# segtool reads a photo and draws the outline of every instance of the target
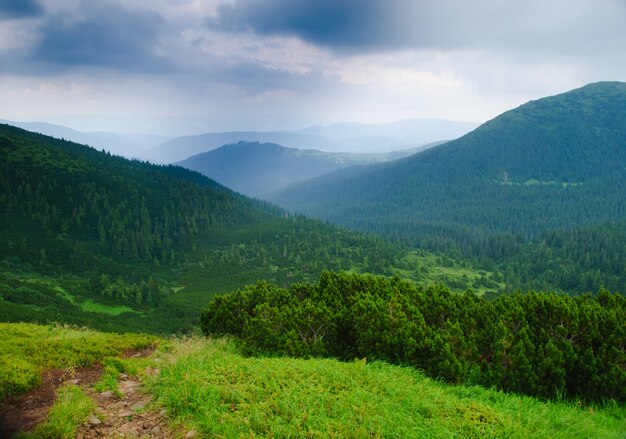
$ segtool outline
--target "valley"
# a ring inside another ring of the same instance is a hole
[[[4,340],[2,390],[4,400],[36,388],[45,370],[104,364],[100,383],[61,387],[57,394],[86,409],[70,415],[70,435],[141,427],[132,420],[148,419],[171,437],[184,434],[347,436],[430,436],[494,437],[618,437],[624,433],[626,373],[624,369],[626,258],[625,138],[626,90],[623,83],[597,83],[557,96],[536,100],[499,116],[458,139],[398,152],[358,154],[296,149],[258,139],[209,148],[174,165],[158,165],[0,124],[0,318]],[[143,384],[149,411],[133,410],[119,426],[108,411],[125,403],[123,392],[102,412],[96,429],[98,395],[130,381]],[[44,349],[41,357],[28,358],[34,348],[19,337],[61,342],[58,357]],[[124,349],[157,345],[156,353],[148,358],[124,360]],[[56,422],[55,408],[30,431],[43,438]],[[303,132],[309,135],[342,131],[336,127]],[[194,381],[184,370],[193,370],[206,381]],[[317,386],[295,376],[316,378]],[[102,343],[118,347],[104,353]],[[411,394],[429,395],[418,402]]]

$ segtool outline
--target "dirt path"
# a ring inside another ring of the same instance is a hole
[[[68,382],[85,386],[93,385],[102,374],[103,369],[101,365],[97,364],[89,367],[65,371],[54,369],[45,372],[42,378],[42,385],[24,394],[8,398],[0,404],[0,438],[12,438],[19,432],[31,431],[35,426],[45,420],[49,410],[55,401],[57,389],[63,384]]]
[[[147,411],[152,397],[139,389],[141,384],[137,378],[123,374],[118,385],[122,397],[117,397],[110,391],[98,393],[93,390],[93,385],[101,376],[103,369],[101,365],[95,365],[88,368],[82,368],[67,372],[52,370],[45,373],[40,386],[23,395],[7,399],[0,406],[0,438],[12,438],[19,432],[31,431],[35,426],[45,420],[46,416],[56,397],[56,390],[64,383],[79,385],[95,402],[97,406],[95,413],[91,415],[87,423],[77,429],[77,438],[142,437],[159,439],[181,437],[189,439],[197,436],[195,431],[174,433],[168,426],[168,419],[164,411]],[[124,357],[143,357],[152,354],[153,348],[126,352]],[[147,369],[147,374],[156,374],[159,370]]]

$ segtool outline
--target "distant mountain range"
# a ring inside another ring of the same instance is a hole
[[[388,123],[367,124],[361,123],[339,123],[323,126],[314,126],[295,131],[295,133],[321,136],[334,139],[344,139],[358,137],[372,137],[391,138],[409,144],[421,144],[443,139],[455,139],[476,128],[480,124],[474,123],[450,121],[446,120],[429,118],[417,118]]]
[[[461,229],[490,234],[503,233],[530,238],[545,230],[626,218],[626,88],[626,83],[602,81],[567,93],[530,102],[499,116],[460,138],[402,160],[363,167],[337,171],[302,183],[273,196],[272,200],[285,208],[363,230],[372,231],[421,244],[462,235]]]
[[[304,150],[284,147],[274,143],[242,142],[226,145],[210,151],[195,155],[177,163],[185,168],[197,171],[242,194],[262,199],[266,199],[276,192],[284,189],[293,184],[337,170],[356,165],[363,165],[382,162],[402,158],[434,146],[440,143],[430,144],[420,147],[386,153],[368,154],[333,153],[316,150]]]
[[[179,137],[156,146],[145,152],[144,158],[161,163],[173,163],[197,154],[209,151],[227,144],[232,144],[240,141],[278,144],[289,148],[306,149],[313,149],[330,152],[376,153],[407,149],[438,141],[454,139],[475,128],[479,124],[431,119],[412,119],[394,123],[372,124],[345,123],[326,126],[311,127],[295,131],[265,132],[236,132],[208,133],[199,135]]]

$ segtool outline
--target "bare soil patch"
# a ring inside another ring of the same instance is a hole
[[[86,425],[79,430],[77,435],[78,439],[113,437],[139,437],[144,438],[167,439],[176,437],[175,433],[171,431],[168,425],[169,422],[165,411],[161,410],[148,411],[147,409],[151,401],[151,396],[141,391],[139,381],[130,376],[122,376],[118,387],[123,396],[116,398],[110,391],[97,393],[90,389],[86,391],[97,404],[96,414],[91,417]]]
[[[69,370],[54,369],[46,371],[43,375],[41,385],[24,394],[8,398],[0,403],[0,438],[12,438],[19,432],[31,431],[34,427],[45,419],[56,398],[56,391],[62,384],[69,382],[83,386],[89,386],[96,382],[101,376],[103,368],[99,363],[91,366]]]
[[[119,399],[109,391],[98,393],[92,389],[93,384],[101,377],[103,370],[102,365],[96,364],[91,366],[66,371],[55,369],[46,371],[43,376],[41,385],[24,394],[8,398],[0,404],[0,438],[13,438],[19,433],[31,431],[40,423],[44,421],[55,400],[57,389],[66,382],[81,386],[89,396],[93,398],[97,406],[96,412],[77,433],[78,438],[128,437],[175,438],[174,433],[168,428],[168,420],[164,411],[146,411],[151,400],[151,396],[140,391],[140,382],[134,377],[123,375],[119,383],[119,389],[122,395]],[[149,356],[155,351],[153,347],[124,351],[123,357],[128,358]],[[159,372],[150,368],[147,372],[153,374]]]

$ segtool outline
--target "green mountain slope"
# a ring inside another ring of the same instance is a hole
[[[65,321],[107,329],[169,332],[189,328],[197,323],[199,310],[212,296],[260,279],[267,279],[282,284],[318,276],[324,268],[391,273],[391,264],[403,254],[399,249],[380,240],[299,217],[290,217],[275,207],[246,198],[197,173],[179,167],[154,165],[120,158],[80,145],[32,133],[5,125],[0,125],[0,254],[0,294],[4,300],[0,309],[0,321]]]
[[[530,102],[503,114],[461,138],[400,161],[334,173],[303,183],[273,197],[274,201],[287,208],[365,230],[374,231],[422,244],[430,237],[458,234],[461,229],[472,233],[513,234],[528,239],[546,230],[626,218],[626,192],[618,188],[626,187],[626,84],[614,82],[592,84],[567,93]]]
[[[340,169],[359,164],[371,164],[405,157],[427,148],[431,145],[388,153],[371,154],[332,153],[315,150],[303,150],[284,147],[274,143],[238,142],[187,158],[176,164],[201,173],[243,194],[264,199],[276,192],[284,189],[290,185]]]

